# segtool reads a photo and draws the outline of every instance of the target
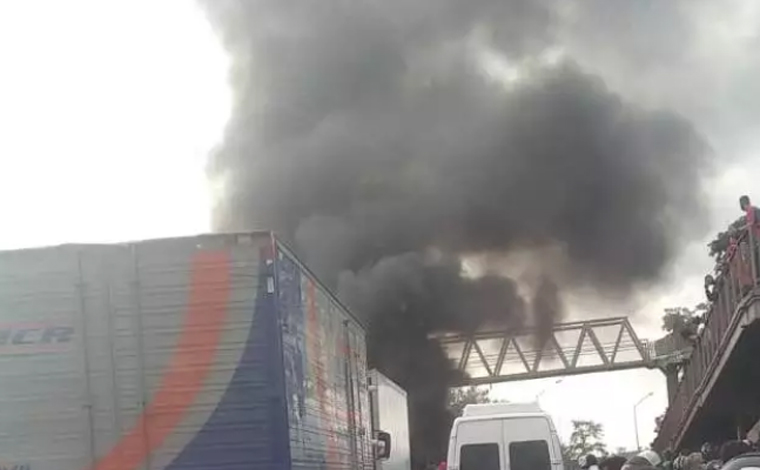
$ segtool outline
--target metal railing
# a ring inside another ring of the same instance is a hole
[[[690,357],[683,367],[682,375],[672,401],[663,418],[658,435],[655,441],[655,447],[659,449],[667,448],[680,441],[694,409],[699,404],[706,386],[715,373],[723,353],[726,349],[740,317],[739,313],[747,306],[751,294],[759,279],[757,261],[758,250],[756,233],[745,228],[737,238],[736,249],[726,253],[716,280],[714,299],[706,315],[706,322],[697,339]]]

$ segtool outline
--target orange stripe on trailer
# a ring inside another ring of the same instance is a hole
[[[127,434],[123,436],[109,452],[95,463],[91,470],[134,470],[141,466],[148,456],[162,444],[180,422],[189,408],[194,402],[212,368],[221,338],[227,312],[230,291],[229,256],[226,251],[202,251],[193,256],[189,298],[182,331],[169,363],[163,375],[161,383],[152,400]]]
[[[324,329],[323,329],[319,319],[316,303],[316,291],[315,284],[309,280],[307,287],[307,307],[311,334],[315,335],[316,340],[312,340],[310,355],[313,358],[312,363],[315,367],[317,376],[315,387],[320,410],[320,421],[323,426],[323,431],[325,431],[324,427],[328,427],[326,435],[327,445],[326,454],[326,468],[329,470],[334,467],[336,460],[335,430],[333,424],[332,418],[327,411],[327,396],[325,388],[326,381],[325,372],[325,365],[322,361],[322,345]]]

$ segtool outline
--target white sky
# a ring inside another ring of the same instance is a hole
[[[226,56],[202,13],[193,2],[182,0],[131,0],[127,2],[96,0],[36,1],[32,0],[0,2],[0,212],[3,218],[0,243],[3,248],[74,241],[103,241],[203,232],[209,228],[209,204],[203,168],[208,151],[219,138],[229,112],[230,98],[226,82]]]
[[[119,1],[95,0],[1,1],[0,6],[0,240],[0,249],[79,241],[108,241],[198,233],[209,229],[210,201],[203,168],[209,151],[220,140],[231,102],[227,83],[227,57],[196,3],[186,0],[141,0]],[[666,403],[664,378],[658,371],[639,371],[570,377],[555,385],[555,379],[493,386],[493,397],[527,401],[546,388],[540,403],[554,415],[564,437],[568,437],[571,419],[591,419],[604,423],[610,448],[635,446],[632,404],[650,391],[655,393],[638,408],[642,446],[653,440],[654,417],[663,411]],[[698,276],[679,280],[678,289],[666,285],[653,302],[643,299],[634,318],[643,337],[655,338],[660,334],[658,321],[662,307],[699,301],[701,280]],[[734,189],[750,185],[748,172],[728,171],[715,185],[717,194],[727,194],[714,202],[722,211],[721,224],[737,217]],[[593,313],[592,317],[619,316],[632,312],[613,307]],[[701,246],[693,251],[709,263]]]

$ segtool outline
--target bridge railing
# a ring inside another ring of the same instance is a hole
[[[716,280],[715,291],[716,295],[707,313],[704,327],[697,339],[692,354],[682,370],[682,375],[672,401],[662,421],[655,443],[656,447],[661,449],[669,447],[681,437],[692,410],[702,398],[702,392],[718,365],[718,359],[725,348],[732,333],[735,319],[742,303],[747,300],[749,294],[759,281],[757,261],[758,250],[756,236],[752,230],[743,229],[737,239],[737,248],[731,253],[727,252]]]

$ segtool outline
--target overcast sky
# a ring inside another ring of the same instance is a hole
[[[182,0],[147,1],[53,0],[0,3],[0,212],[3,218],[0,247],[9,248],[77,241],[110,241],[196,233],[208,230],[214,190],[207,182],[204,169],[209,150],[221,140],[231,101],[227,80],[228,59],[216,35],[195,3]],[[756,135],[760,108],[759,2],[753,0],[612,2],[600,1],[564,2],[555,32],[559,46],[553,53],[569,56],[603,79],[611,90],[645,107],[673,109],[690,119],[713,147],[719,166],[709,187],[711,232],[739,216],[737,198],[742,192],[760,197],[751,183],[760,172]],[[545,389],[541,403],[554,414],[565,437],[572,419],[592,419],[604,423],[610,447],[634,447],[632,404],[650,391],[655,394],[639,407],[641,442],[648,443],[653,437],[653,420],[665,407],[664,378],[656,371],[632,371],[568,378],[557,385],[554,380],[495,386],[493,396],[518,400],[528,399]],[[658,337],[662,307],[701,302],[701,277],[711,266],[702,242],[685,248],[671,268],[668,281],[624,304],[577,303],[569,308],[571,317],[599,317],[631,314],[642,337]]]

